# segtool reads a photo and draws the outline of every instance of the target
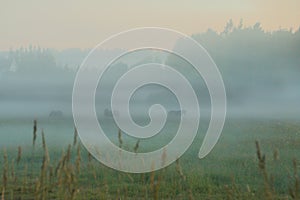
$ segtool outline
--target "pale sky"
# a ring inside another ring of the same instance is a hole
[[[236,25],[242,17],[245,25],[252,25],[257,22],[261,22],[263,28],[270,30],[274,30],[280,27],[298,29],[300,25],[300,0],[205,0],[104,0],[25,0],[0,0],[0,50],[7,50],[10,48],[18,48],[22,46],[26,47],[30,44],[39,46],[45,48],[55,48],[59,49],[70,48],[91,48],[111,35],[125,30],[138,27],[149,26],[162,27],[174,29],[187,34],[192,34],[202,32],[210,28],[221,31],[229,19],[232,19]]]

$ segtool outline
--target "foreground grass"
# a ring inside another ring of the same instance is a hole
[[[2,175],[0,197],[4,199],[300,199],[299,177],[297,158],[299,161],[300,139],[300,126],[295,122],[267,121],[260,122],[245,120],[232,122],[224,129],[224,133],[220,141],[214,150],[207,158],[200,160],[196,157],[201,139],[197,140],[183,157],[175,163],[168,167],[159,171],[145,174],[130,174],[118,172],[104,166],[94,159],[79,142],[75,132],[73,142],[64,148],[59,148],[55,146],[48,146],[46,142],[47,133],[34,126],[32,144],[17,146],[10,145],[2,150],[1,169]],[[134,144],[127,145],[134,150]],[[116,138],[121,137],[116,132]],[[137,151],[143,151],[141,146]]]

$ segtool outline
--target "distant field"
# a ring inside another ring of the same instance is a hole
[[[108,168],[92,158],[81,144],[78,137],[74,145],[74,125],[72,120],[58,120],[42,119],[37,121],[37,138],[33,147],[33,119],[21,120],[13,119],[0,121],[0,144],[1,150],[0,169],[1,175],[0,192],[3,199],[300,199],[300,193],[299,173],[300,167],[300,123],[296,120],[261,120],[249,119],[228,119],[221,137],[213,151],[205,158],[200,160],[197,156],[203,138],[207,123],[200,124],[199,133],[195,141],[186,153],[177,162],[162,170],[145,174],[133,174],[121,173]],[[168,136],[162,136],[165,140],[158,139],[149,144],[146,140],[141,142],[138,152],[147,151],[153,147],[157,148],[170,140],[171,132]],[[114,143],[118,144],[118,129],[112,124],[107,121],[106,126]],[[123,136],[124,148],[133,151],[136,140]],[[170,124],[166,129],[166,133],[175,131],[177,127]],[[261,157],[257,156],[256,140],[259,142]],[[43,128],[46,143],[43,144],[41,132]]]

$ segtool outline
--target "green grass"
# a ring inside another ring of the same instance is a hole
[[[68,135],[70,145],[69,154],[67,145],[63,147],[58,145],[48,144],[43,148],[40,131],[34,149],[30,137],[27,144],[22,144],[22,153],[20,162],[18,163],[18,145],[11,144],[7,145],[2,144],[0,167],[2,177],[0,182],[1,194],[4,199],[140,199],[278,199],[299,199],[300,190],[298,176],[299,165],[295,162],[300,159],[300,124],[293,120],[261,120],[245,119],[231,120],[227,122],[220,140],[212,152],[202,160],[198,159],[197,154],[203,138],[202,132],[205,127],[200,130],[196,140],[180,160],[164,169],[155,172],[143,174],[129,174],[116,171],[105,166],[93,159],[89,159],[88,153],[81,144],[73,145],[72,132]],[[260,168],[255,143],[256,139],[260,144],[261,154],[265,154],[265,169]],[[123,138],[123,144],[129,149],[133,149],[136,144]],[[141,152],[148,148],[142,141],[138,150]],[[46,140],[53,135],[44,128]],[[48,150],[50,158],[49,162],[44,158]],[[80,161],[78,157],[78,145],[80,149]],[[267,173],[268,181],[264,177],[264,173]],[[29,128],[26,132],[30,132],[33,128]],[[116,141],[119,134],[116,133]],[[59,164],[61,159],[65,161]],[[7,153],[7,159],[4,158]]]

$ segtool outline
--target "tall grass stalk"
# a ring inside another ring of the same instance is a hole
[[[3,184],[2,193],[2,199],[5,199],[5,192],[7,188],[8,182],[8,169],[9,167],[6,149],[4,149],[3,151],[4,155],[3,153],[3,159],[4,163],[3,168],[2,180]]]
[[[47,197],[48,187],[47,189],[48,184],[47,182],[48,178],[47,173],[48,165],[50,161],[48,150],[46,143],[44,131],[42,129],[42,134],[41,132],[42,138],[42,145],[44,153],[43,160],[41,168],[41,171],[39,183],[39,187],[36,189],[41,191],[36,191],[41,193],[41,198],[42,200],[47,199]]]
[[[34,120],[33,131],[33,147],[34,147],[36,142],[37,136],[37,120]]]
[[[18,166],[21,160],[22,154],[22,150],[21,146],[18,146],[18,150],[17,159],[17,164]]]
[[[274,199],[273,195],[273,191],[271,189],[270,182],[268,174],[266,167],[266,156],[263,154],[262,154],[259,142],[257,141],[255,141],[256,146],[256,150],[258,161],[259,161],[258,166],[262,174],[264,179],[264,183],[265,199],[270,200]]]
[[[293,174],[294,184],[293,186],[289,188],[289,193],[292,199],[299,200],[300,198],[299,191],[300,193],[300,182],[298,174],[297,164],[297,160],[295,158],[293,161]]]
[[[120,128],[118,131],[118,137],[119,147],[122,148],[123,143],[122,136],[122,132]]]
[[[76,168],[76,170],[78,174],[80,174],[80,170],[81,158],[81,154],[80,150],[81,150],[80,146],[78,143],[77,151],[76,164],[75,162]]]
[[[73,145],[75,147],[77,143],[78,132],[76,126],[74,129]]]
[[[136,143],[134,148],[134,152],[137,153],[139,147],[140,139],[138,139]]]

